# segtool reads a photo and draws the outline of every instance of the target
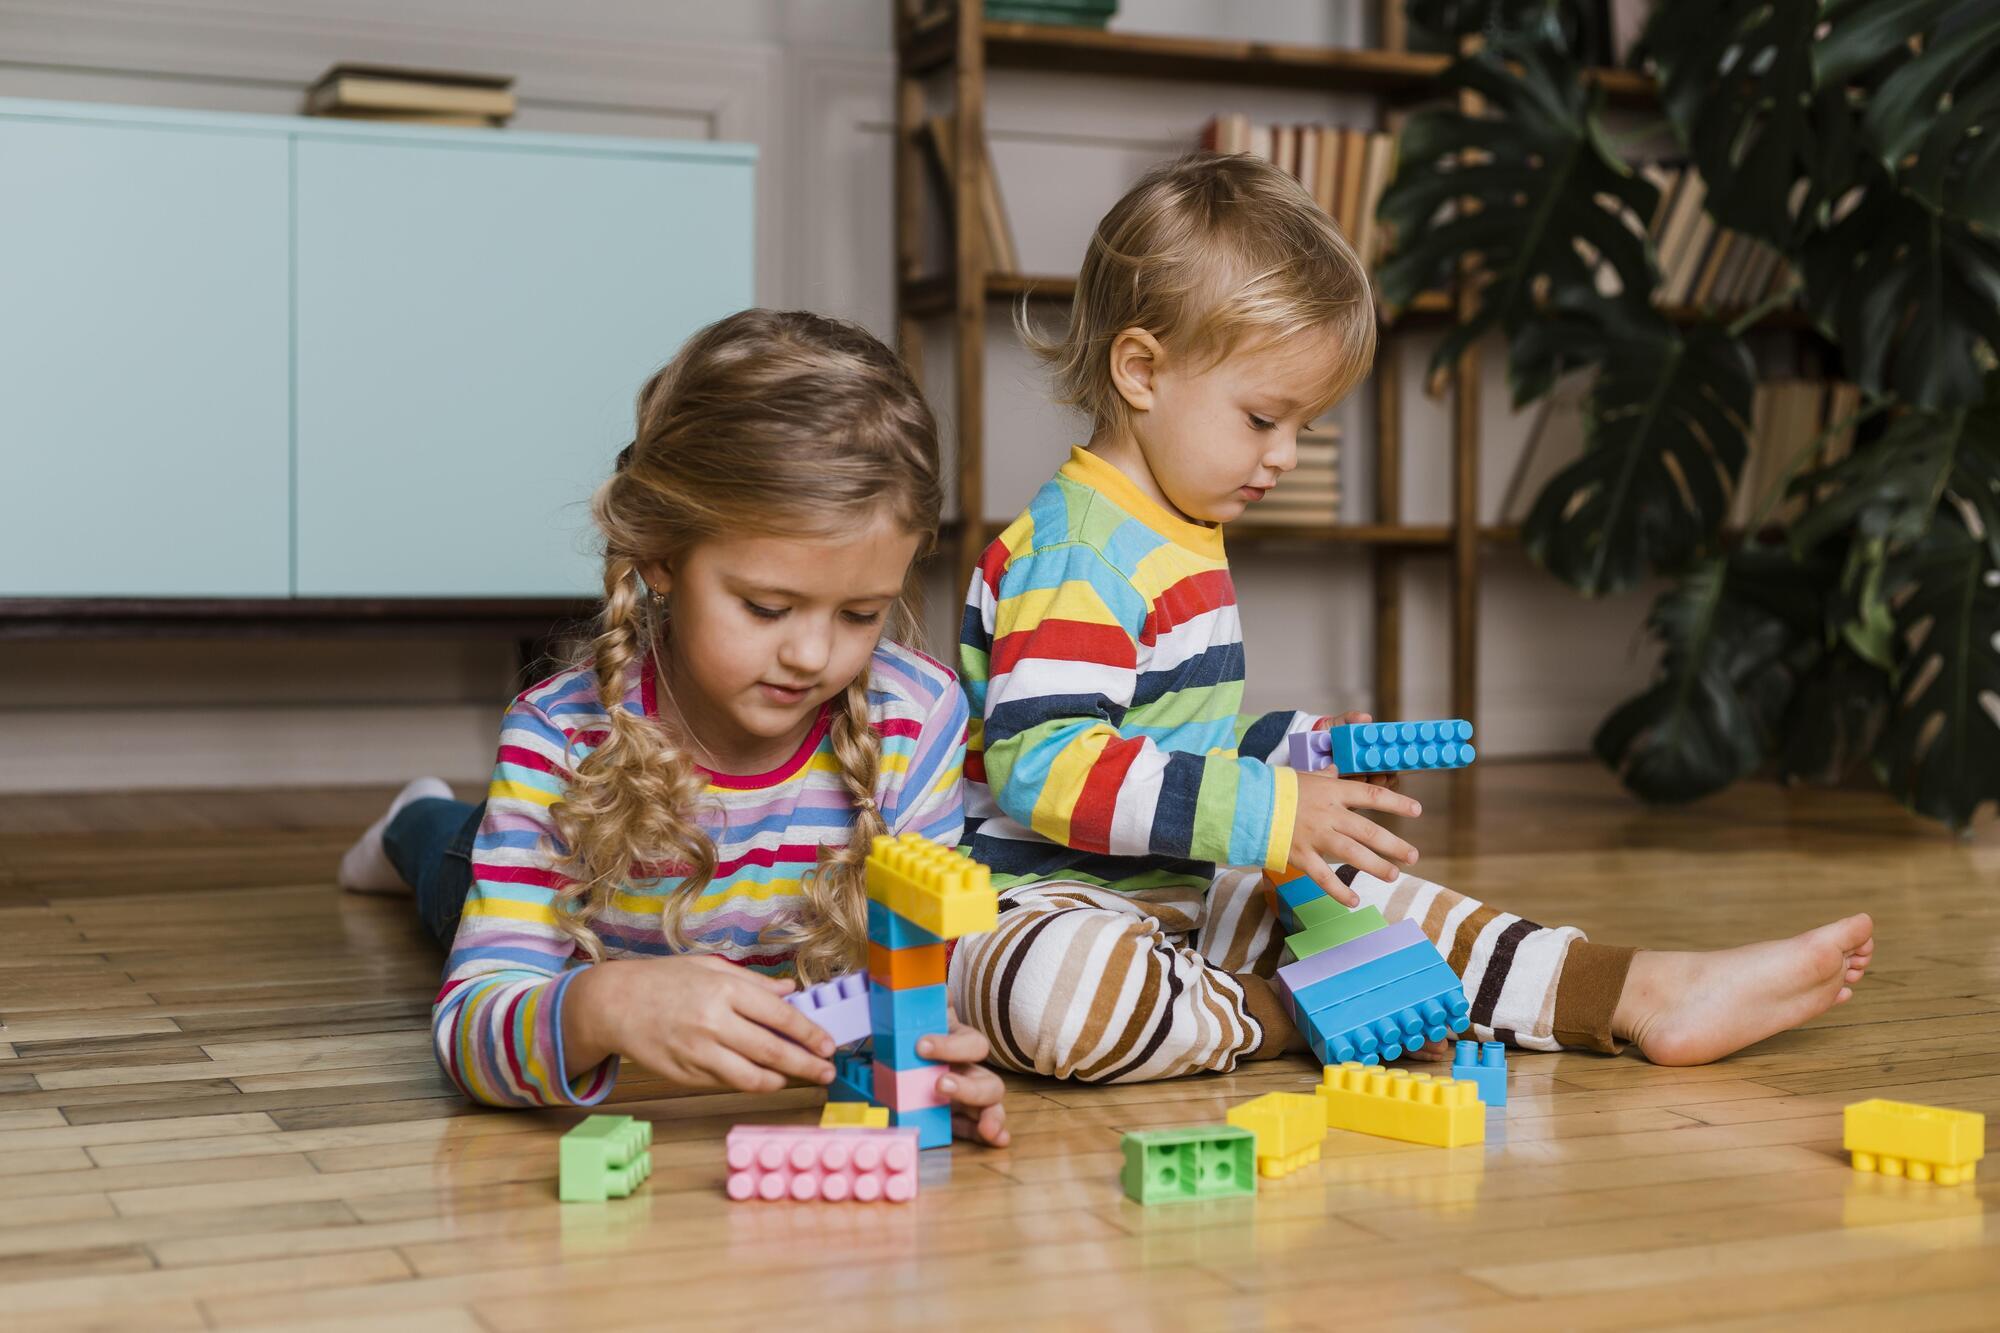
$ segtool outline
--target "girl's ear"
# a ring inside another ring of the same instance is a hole
[[[664,562],[655,562],[639,565],[640,575],[650,593],[655,596],[664,597],[671,593],[673,578],[670,566]]]
[[[1113,340],[1108,352],[1110,373],[1113,384],[1128,406],[1137,411],[1150,411],[1153,406],[1155,376],[1163,359],[1163,348],[1153,335],[1143,329],[1133,327],[1121,331]]]

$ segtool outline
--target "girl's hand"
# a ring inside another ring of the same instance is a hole
[[[1293,872],[1307,875],[1324,891],[1348,907],[1358,907],[1360,897],[1337,877],[1329,863],[1347,863],[1384,882],[1394,882],[1401,873],[1396,864],[1414,865],[1419,855],[1412,845],[1369,819],[1362,811],[1376,811],[1414,817],[1422,813],[1418,803],[1383,786],[1367,784],[1324,771],[1298,773],[1298,806],[1287,862]]]
[[[1335,717],[1322,717],[1311,730],[1326,730],[1335,725],[1353,725],[1373,722],[1372,716],[1366,712],[1351,711]],[[1400,773],[1390,772],[1373,774],[1355,775],[1352,780],[1385,787],[1394,790],[1399,786]]]
[[[975,1139],[995,1147],[1005,1147],[1011,1139],[1005,1126],[1004,1085],[998,1074],[981,1064],[991,1052],[986,1036],[962,1024],[952,1015],[947,1035],[922,1037],[917,1044],[918,1056],[947,1063],[952,1067],[938,1081],[939,1092],[951,1098],[953,1127],[956,1137]]]
[[[565,1062],[573,1076],[614,1052],[634,1060],[681,1087],[759,1092],[780,1091],[791,1079],[825,1086],[834,1078],[832,1038],[781,997],[795,989],[793,981],[767,977],[716,956],[683,955],[653,959],[621,960],[595,965],[571,984],[564,1003]]]

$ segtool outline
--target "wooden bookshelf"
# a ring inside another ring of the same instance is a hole
[[[949,0],[914,16],[911,0],[892,0],[896,17],[898,145],[895,176],[898,328],[903,355],[920,377],[923,320],[951,319],[958,431],[957,510],[968,519],[947,526],[943,545],[955,555],[955,587],[965,587],[976,559],[1005,523],[984,518],[984,361],[989,312],[1022,301],[1064,304],[1075,297],[1075,275],[995,272],[986,258],[980,206],[988,69],[1308,89],[1374,96],[1384,119],[1393,109],[1436,97],[1443,55],[1115,32],[984,20],[982,0]],[[1452,611],[1451,705],[1454,715],[1477,721],[1477,639],[1481,548],[1488,543],[1518,540],[1517,530],[1477,524],[1479,352],[1468,349],[1448,377],[1452,401],[1452,521],[1419,526],[1402,522],[1401,370],[1395,330],[1464,315],[1469,291],[1427,293],[1385,325],[1372,378],[1377,424],[1374,445],[1376,522],[1305,527],[1236,525],[1229,534],[1232,547],[1304,551],[1350,549],[1366,552],[1371,564],[1375,637],[1374,713],[1391,717],[1401,715],[1403,575],[1407,559],[1448,555]],[[955,109],[949,257],[943,273],[922,272],[926,177],[920,138],[927,114],[926,80],[946,80]],[[1656,103],[1653,80],[1620,70],[1592,74],[1614,103]]]

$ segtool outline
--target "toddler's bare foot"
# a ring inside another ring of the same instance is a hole
[[[1711,952],[1639,951],[1634,957],[1613,1020],[1613,1034],[1636,1045],[1652,1063],[1677,1066],[1707,1063],[1802,1023],[1847,1000],[1873,959],[1872,919],[1859,913],[1793,937]]]

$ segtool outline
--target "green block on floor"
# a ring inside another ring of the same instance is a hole
[[[1285,941],[1294,959],[1300,959],[1387,927],[1387,921],[1373,905],[1348,910],[1330,896],[1304,905],[1305,909],[1311,909],[1318,919],[1305,930],[1287,937]]]
[[[1256,1187],[1255,1133],[1226,1124],[1132,1132],[1123,1136],[1124,1166],[1120,1177],[1125,1193],[1144,1206],[1158,1203],[1254,1195]]]
[[[601,1202],[630,1195],[651,1173],[650,1145],[652,1138],[652,1123],[629,1116],[593,1115],[563,1136],[559,1145],[559,1199],[564,1202]]]

